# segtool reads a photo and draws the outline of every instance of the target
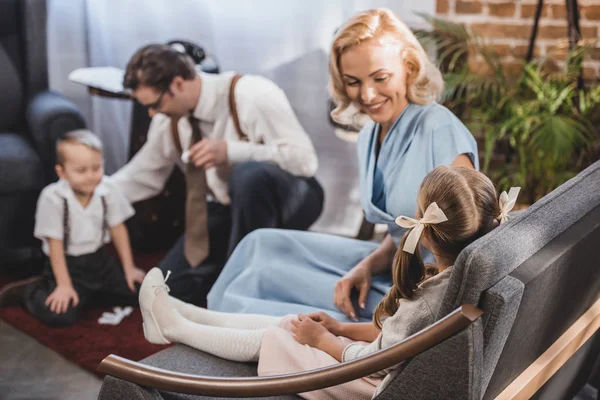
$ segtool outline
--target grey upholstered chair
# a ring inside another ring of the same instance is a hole
[[[277,395],[284,399],[297,398],[289,393],[340,383],[334,377],[337,369],[344,369],[346,380],[355,379],[353,367],[362,368],[363,374],[408,359],[404,367],[381,383],[376,399],[494,399],[522,398],[571,399],[586,382],[600,350],[600,171],[600,160],[526,210],[465,249],[456,261],[437,323],[403,343],[362,359],[323,370],[276,378],[217,379],[199,375],[223,377],[255,376],[255,366],[228,362],[177,344],[136,364],[111,355],[101,363],[99,370],[110,375],[105,378],[99,399],[204,399],[213,396],[239,397]],[[478,318],[477,309],[483,310],[483,316]],[[366,365],[374,359],[378,366]],[[304,386],[294,386],[300,379]],[[168,390],[194,394],[174,393]]]

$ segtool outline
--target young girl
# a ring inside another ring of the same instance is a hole
[[[44,188],[38,200],[35,222],[34,236],[43,241],[42,249],[49,259],[40,282],[30,284],[25,290],[23,301],[26,310],[47,325],[62,326],[74,324],[81,310],[93,298],[102,295],[111,303],[122,305],[136,303],[135,282],[141,282],[145,272],[136,268],[133,263],[128,233],[124,223],[134,212],[128,201],[103,176],[102,143],[92,132],[83,129],[70,132],[57,141],[56,153],[57,159],[56,172],[60,179]],[[111,237],[121,259],[122,265],[103,248]]]
[[[179,342],[226,359],[238,361],[259,361],[258,374],[263,376],[305,371],[351,360],[393,345],[435,322],[454,263],[459,253],[468,245],[497,226],[514,204],[515,191],[511,191],[511,197],[508,202],[504,193],[501,199],[502,210],[497,201],[493,184],[484,174],[466,167],[438,166],[425,176],[418,193],[416,219],[403,216],[397,218],[396,223],[406,230],[394,260],[393,271],[394,285],[376,309],[373,323],[340,323],[324,313],[317,313],[280,318],[269,316],[219,313],[190,305],[170,297],[160,270],[155,268],[149,272],[140,289],[140,300],[145,336],[152,343]],[[370,399],[388,370],[370,377],[329,388],[301,394],[306,399]],[[426,268],[419,254],[419,243],[434,254],[436,265]],[[305,292],[310,296],[310,287]]]

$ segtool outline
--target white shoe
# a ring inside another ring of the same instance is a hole
[[[163,279],[163,275],[160,269],[155,267],[147,273],[142,283],[139,293],[139,300],[140,308],[143,320],[143,327],[144,335],[148,342],[156,344],[170,344],[171,342],[166,339],[163,334],[153,312],[153,305],[157,295],[161,291],[169,292],[169,288],[165,283],[170,274],[170,270],[167,274],[167,277]]]

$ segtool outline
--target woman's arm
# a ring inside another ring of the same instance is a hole
[[[389,269],[391,265],[396,251],[396,247],[392,239],[390,234],[388,233],[380,245],[375,251],[365,258],[365,262],[366,261],[372,275],[380,274],[385,272]]]
[[[473,169],[474,169],[473,163],[471,161],[469,157],[465,154],[461,154],[456,157],[452,164],[454,166],[458,166],[467,167]]]
[[[353,288],[356,288],[359,292],[359,306],[364,309],[371,284],[372,275],[380,274],[386,272],[390,267],[396,250],[396,246],[388,233],[385,238],[376,250],[364,259],[347,273],[346,275],[337,282],[334,293],[334,304],[345,314],[352,319],[357,320],[356,313],[350,299],[350,295]]]

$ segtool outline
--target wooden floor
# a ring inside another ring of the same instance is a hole
[[[0,320],[0,352],[1,356],[0,369],[0,399],[5,400],[43,399],[48,400],[91,400],[96,399],[102,382],[99,378],[65,359],[57,353],[40,344],[33,339]]]

